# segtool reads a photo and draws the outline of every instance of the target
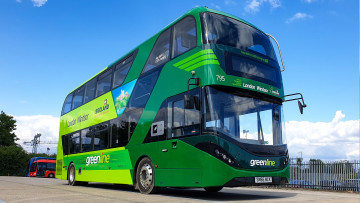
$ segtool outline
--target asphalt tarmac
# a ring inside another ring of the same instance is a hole
[[[347,192],[334,192],[290,189],[272,189],[248,187],[226,188],[217,193],[208,193],[201,189],[186,189],[166,188],[157,194],[147,195],[141,194],[131,186],[96,183],[91,183],[87,186],[71,186],[67,185],[67,181],[55,179],[43,178],[16,177],[0,176],[0,203],[7,202],[82,202],[141,202],[327,202],[359,202],[359,194]]]

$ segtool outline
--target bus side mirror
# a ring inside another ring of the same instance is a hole
[[[306,106],[306,104],[302,104],[298,99],[298,103],[299,109],[301,114],[303,114],[303,108],[307,107]]]
[[[297,100],[298,102],[299,109],[301,114],[303,114],[303,108],[307,107],[307,106],[304,101],[303,97],[301,93],[294,93],[296,94],[285,95],[283,98],[289,97],[297,95],[301,96],[300,97],[292,99],[284,100],[284,102],[292,101]]]

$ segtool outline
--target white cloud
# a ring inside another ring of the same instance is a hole
[[[46,143],[57,143],[58,141],[59,129],[60,121],[58,117],[47,115],[36,115],[32,116],[13,116],[16,121],[17,128],[15,133],[20,140],[16,142],[21,145],[26,151],[30,152],[32,151],[32,147],[23,143],[25,141],[31,141],[36,133],[41,133],[40,141]],[[56,153],[57,144],[40,144],[37,151],[41,153],[47,153],[47,147],[51,148],[50,149],[50,153]]]
[[[38,7],[40,7],[44,5],[48,0],[30,0],[33,2],[33,6]]]
[[[259,11],[260,4],[261,6],[260,0],[250,0],[252,1],[248,1],[247,6],[246,4],[245,11],[246,11],[250,13],[255,13]]]
[[[246,12],[254,14],[258,12],[259,11],[261,6],[266,3],[270,4],[270,7],[273,8],[277,8],[281,6],[281,1],[279,0],[248,0],[246,4],[245,9]]]
[[[281,6],[281,1],[279,0],[268,0],[268,1],[270,4],[272,8],[277,8]]]
[[[23,1],[21,0],[16,0],[16,2],[21,3]]]
[[[303,19],[307,19],[312,18],[314,17],[308,14],[299,12],[295,14],[294,15],[294,16],[285,21],[288,25],[289,24],[296,20]]]
[[[307,159],[311,158],[322,159],[359,159],[359,120],[342,121],[346,117],[341,111],[337,111],[332,121],[330,122],[326,122],[290,121],[286,123],[286,133],[288,141],[289,152],[291,157],[299,157],[299,153],[301,152],[303,157]]]
[[[312,3],[316,0],[302,0],[305,1],[307,3]]]

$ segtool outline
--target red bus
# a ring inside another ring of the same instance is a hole
[[[30,169],[30,177],[46,177],[53,178],[55,177],[56,167],[56,160],[52,160],[42,159],[33,162]]]

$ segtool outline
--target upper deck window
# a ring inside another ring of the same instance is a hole
[[[276,56],[273,48],[271,42],[267,36],[260,31],[248,25],[234,19],[220,15],[212,13],[202,13],[202,20],[204,31],[203,38],[204,36],[204,43],[212,43],[221,44],[238,48],[247,51],[266,56],[267,57],[273,60],[276,60]]]
[[[85,93],[84,103],[86,103],[91,100],[95,98],[95,94],[96,82],[96,78],[94,78],[86,84]]]
[[[115,66],[114,76],[113,81],[113,88],[120,86],[124,81],[131,66],[134,60],[134,56],[132,54],[131,56],[122,61]]]
[[[62,111],[62,115],[68,113],[71,109],[72,100],[73,96],[73,93],[69,94],[65,100]]]
[[[168,29],[162,33],[158,38],[151,52],[144,69],[143,72],[144,73],[165,63],[169,61],[170,55],[170,39],[171,29]]]
[[[75,109],[83,104],[84,90],[84,86],[75,91],[73,100],[72,109]]]
[[[174,25],[174,38],[173,47],[173,57],[175,57],[195,47],[196,45],[196,23],[194,18],[189,16],[181,20],[181,21]]]
[[[98,82],[97,85],[97,92],[96,96],[99,96],[109,91],[111,87],[111,77],[112,69],[110,69],[108,70],[99,76]]]

